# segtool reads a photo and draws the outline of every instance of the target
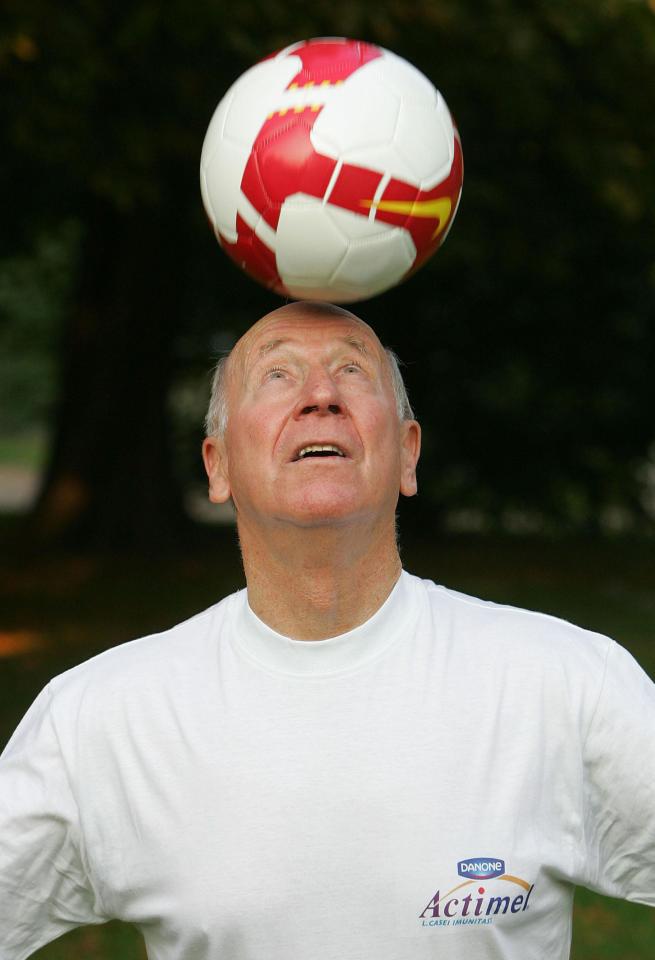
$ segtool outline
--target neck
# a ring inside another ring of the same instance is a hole
[[[239,523],[239,533],[250,607],[259,618],[280,634],[298,640],[321,640],[347,632],[368,620],[387,599],[401,572],[401,563],[396,544],[394,522],[378,535],[368,535],[364,540],[350,528],[276,529],[251,531]]]

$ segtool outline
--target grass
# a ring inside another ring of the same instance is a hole
[[[32,955],[36,960],[88,960],[145,960],[146,953],[142,938],[136,929],[130,925],[116,921],[97,927],[88,927],[77,929],[53,942]]]
[[[613,900],[599,896],[583,889],[578,889],[575,896],[572,960],[650,960],[655,942],[655,911],[641,905]]]
[[[113,561],[87,557],[60,557],[43,560],[27,569],[0,559],[0,599],[4,616],[0,626],[0,743],[5,740],[39,689],[52,675],[118,642],[166,627],[190,615],[243,584],[233,533],[217,529],[214,552],[146,562],[128,558]],[[437,542],[417,540],[404,546],[405,566],[412,571],[474,595],[549,612],[616,637],[655,677],[655,546],[647,542],[548,542],[453,538]],[[643,906],[613,901],[580,889],[576,895],[572,960],[647,960],[655,942],[655,912]],[[143,960],[145,955],[139,934],[126,924],[115,923],[73,931],[33,955],[40,960]]]

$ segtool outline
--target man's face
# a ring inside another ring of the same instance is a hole
[[[376,522],[393,519],[399,491],[409,496],[416,492],[415,471],[421,433],[415,421],[399,422],[387,356],[372,329],[348,313],[324,312],[294,303],[261,319],[238,343],[230,358],[227,377],[228,425],[224,439],[207,438],[203,450],[210,483],[210,499],[220,503],[232,496],[240,522],[267,524],[287,523],[308,527],[359,519]]]

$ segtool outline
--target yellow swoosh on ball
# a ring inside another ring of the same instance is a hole
[[[437,228],[433,236],[433,240],[444,229],[448,221],[452,207],[450,199],[446,197],[431,200],[399,201],[389,200],[385,201],[361,200],[360,204],[369,209],[374,206],[379,211],[402,214],[407,214],[413,217],[435,219],[439,221]]]

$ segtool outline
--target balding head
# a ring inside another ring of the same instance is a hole
[[[350,311],[332,304],[313,301],[299,301],[286,304],[265,315],[252,326],[237,342],[229,355],[218,360],[213,377],[210,401],[205,422],[207,436],[218,437],[224,435],[227,425],[229,384],[242,377],[254,345],[265,335],[266,329],[285,321],[292,325],[296,321],[305,323],[314,320],[318,323],[342,318],[355,328],[359,327],[366,332],[367,340],[375,344],[380,356],[387,368],[396,403],[399,420],[411,420],[414,416],[400,370],[398,359],[391,349],[384,347],[371,327]]]

